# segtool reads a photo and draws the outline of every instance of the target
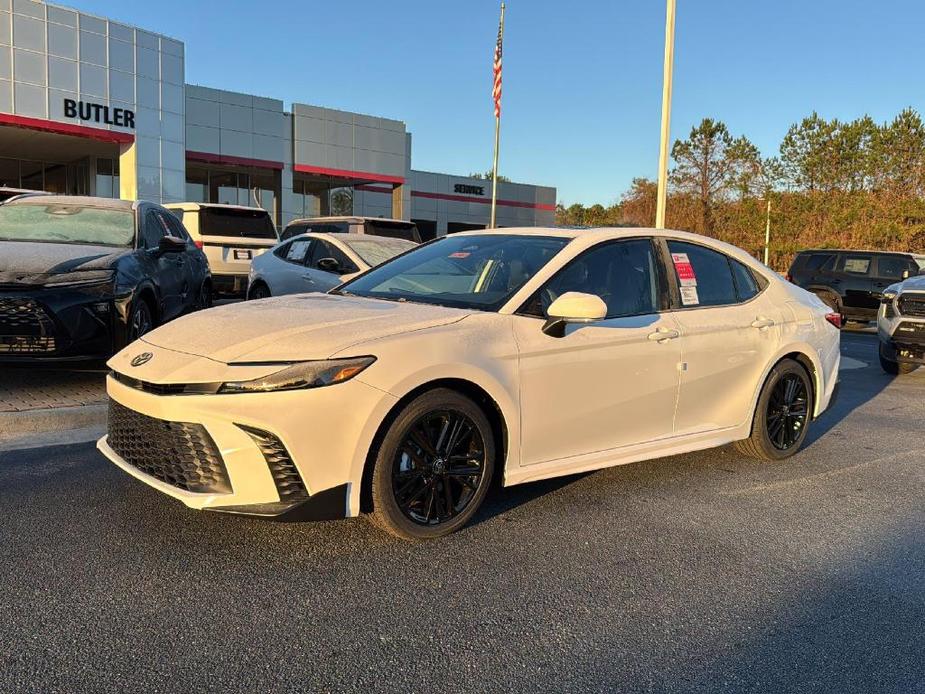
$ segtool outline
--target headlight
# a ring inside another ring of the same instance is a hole
[[[303,362],[290,365],[266,376],[246,381],[231,381],[222,383],[217,393],[244,393],[280,391],[322,387],[339,383],[349,380],[364,370],[377,359],[372,356],[354,358]]]
[[[115,272],[110,270],[104,271],[77,271],[54,276],[44,283],[44,287],[80,287],[110,283],[114,280]]]
[[[898,291],[888,289],[883,292],[882,297],[882,302],[886,303],[894,301],[898,295]]]

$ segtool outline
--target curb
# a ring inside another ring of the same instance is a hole
[[[105,427],[107,420],[108,404],[104,402],[97,404],[69,407],[29,410],[13,412],[0,412],[0,442],[33,434]]]

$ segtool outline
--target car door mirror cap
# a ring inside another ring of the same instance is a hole
[[[545,334],[554,337],[563,337],[567,324],[581,324],[590,323],[604,319],[607,314],[607,304],[598,296],[580,292],[567,292],[555,300],[549,307],[547,311],[548,318],[542,329]]]
[[[317,269],[327,272],[337,273],[340,268],[340,265],[336,259],[331,257],[325,257],[318,260],[316,264]]]

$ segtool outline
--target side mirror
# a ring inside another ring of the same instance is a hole
[[[910,270],[904,270],[901,276],[902,280],[904,280],[908,279],[911,275],[911,274]]]
[[[319,259],[316,264],[317,268],[323,271],[333,273],[337,273],[341,267],[336,259],[329,257]]]
[[[563,337],[565,333],[565,327],[571,323],[589,323],[603,319],[607,314],[607,307],[604,301],[598,296],[579,292],[567,292],[555,300],[549,307],[547,311],[548,318],[542,329],[544,333],[552,337]]]
[[[159,242],[158,250],[162,253],[180,252],[186,250],[186,240],[173,236],[162,236]]]

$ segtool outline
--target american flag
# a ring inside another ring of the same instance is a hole
[[[502,48],[503,26],[503,13],[499,27],[496,47],[494,55],[493,72],[494,76],[492,93],[494,102],[494,112],[496,118],[500,118],[501,110],[502,80]]]

